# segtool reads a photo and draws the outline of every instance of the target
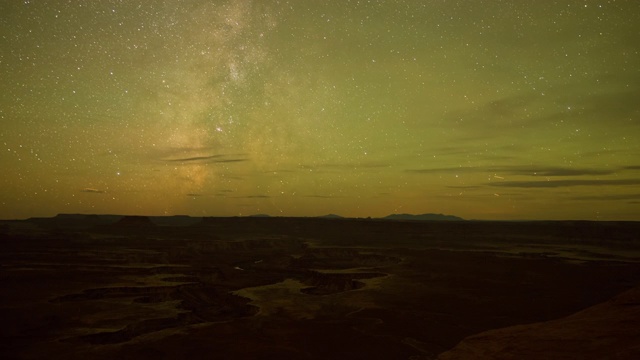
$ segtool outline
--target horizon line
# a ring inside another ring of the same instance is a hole
[[[392,213],[388,215],[380,217],[369,216],[361,217],[357,217],[343,216],[338,214],[332,213],[321,215],[306,215],[308,216],[258,214],[241,215],[202,215],[202,216],[183,214],[163,215],[123,214],[109,213],[59,213],[52,216],[33,216],[26,218],[0,219],[0,221],[26,221],[34,219],[53,219],[62,215],[89,216],[109,216],[161,218],[179,217],[200,218],[284,218],[315,219],[338,220],[374,220],[397,221],[434,222],[442,221],[445,222],[640,222],[640,220],[628,220],[620,219],[614,220],[568,218],[564,219],[468,219],[460,217],[456,215],[437,213],[424,213],[420,214],[398,213]],[[448,220],[442,219],[406,219],[388,218],[394,215],[401,215],[418,217],[424,215],[429,215],[440,216],[444,218],[449,218]],[[451,219],[452,216],[457,219]]]

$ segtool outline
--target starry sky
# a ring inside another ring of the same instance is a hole
[[[71,1],[7,0],[0,3],[0,218],[9,219],[70,213],[218,216],[265,214],[276,216],[315,216],[333,213],[351,217],[377,217],[395,213],[448,213],[468,219],[543,219],[640,220],[640,2],[636,0],[564,0],[534,1],[504,0],[297,0]]]

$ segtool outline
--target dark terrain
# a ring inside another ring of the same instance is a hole
[[[505,358],[552,358],[562,349],[565,358],[638,358],[640,338],[640,301],[636,287],[640,285],[640,224],[632,222],[530,222],[405,221],[328,218],[203,218],[173,217],[161,218],[84,215],[62,215],[52,218],[0,222],[1,256],[0,359],[199,359],[379,359],[494,358],[496,353]],[[546,329],[544,339],[531,329]]]

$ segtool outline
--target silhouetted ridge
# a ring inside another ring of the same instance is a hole
[[[430,214],[422,214],[418,215],[408,214],[392,214],[385,217],[382,219],[389,220],[404,220],[427,221],[461,221],[465,220],[456,216],[450,215],[438,214],[434,214],[428,213]]]
[[[345,217],[335,214],[326,214],[328,215],[318,216],[318,218],[335,219],[342,219]]]
[[[200,217],[193,217],[186,215],[175,215],[173,216],[153,216],[148,218],[155,224],[161,226],[189,226],[200,222],[203,219]]]
[[[115,224],[116,226],[131,227],[151,227],[155,225],[148,216],[125,216]]]
[[[56,216],[48,218],[31,218],[27,220],[31,223],[34,223],[41,227],[50,228],[60,228],[65,229],[78,228],[76,229],[85,228],[90,228],[97,225],[102,225],[113,224],[122,218],[122,216],[116,215],[74,214],[57,214]]]
[[[270,215],[266,214],[255,214],[247,216],[249,217],[256,218],[256,217],[259,218],[267,218],[271,217]]]

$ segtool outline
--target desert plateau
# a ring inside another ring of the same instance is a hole
[[[640,355],[640,242],[637,236],[640,224],[632,222],[552,222],[415,221],[368,219],[244,217],[212,218],[85,215],[59,215],[55,217],[1,222],[0,231],[2,242],[0,277],[2,284],[0,352],[3,359],[441,359],[497,358],[632,359]]]

